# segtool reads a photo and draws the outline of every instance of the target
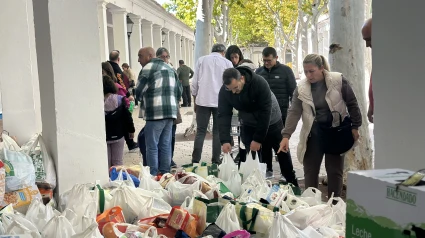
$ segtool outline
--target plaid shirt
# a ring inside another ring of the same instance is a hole
[[[154,57],[150,62],[143,67],[139,74],[136,91],[136,100],[141,101],[141,107],[139,116],[147,120],[176,119],[177,117],[178,104],[182,94],[182,86],[178,79],[178,77],[175,70],[173,69],[162,60]]]

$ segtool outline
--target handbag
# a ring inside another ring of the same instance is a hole
[[[323,147],[325,154],[333,154],[338,155],[343,154],[352,148],[354,144],[354,139],[352,133],[352,123],[351,119],[348,115],[342,121],[342,115],[336,111],[332,111],[331,114],[337,113],[339,116],[339,126],[333,127],[331,126],[329,127],[321,125],[320,127],[322,132],[323,143]]]

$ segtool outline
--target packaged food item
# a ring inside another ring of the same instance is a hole
[[[49,188],[46,188],[38,187],[40,193],[43,201],[43,205],[44,203],[45,205],[49,203],[53,198],[53,189]]]
[[[25,214],[30,204],[33,199],[37,198],[41,200],[42,198],[40,193],[36,185],[34,184],[33,186],[22,189],[16,191],[5,193],[4,198],[4,202],[6,205],[11,204],[15,210],[21,213]]]
[[[4,164],[1,160],[0,162],[0,204],[2,204],[4,203],[5,187],[5,171]]]
[[[177,230],[183,230],[189,220],[190,216],[190,214],[186,211],[177,206],[176,206],[172,208],[172,209],[166,223],[167,225],[168,226],[173,228]]]
[[[99,229],[102,233],[103,235],[103,229],[106,224],[110,222],[117,223],[125,223],[125,220],[121,207],[117,206],[110,209],[106,210],[101,214],[97,216],[96,221],[98,223]],[[107,226],[107,228],[110,228],[110,226]]]

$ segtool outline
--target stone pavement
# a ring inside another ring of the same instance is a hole
[[[174,161],[179,165],[191,163],[191,156],[193,148],[194,139],[194,135],[189,136],[186,138],[183,136],[185,131],[192,123],[193,107],[183,107],[181,111],[183,123],[177,125],[175,150],[174,155]],[[304,178],[303,167],[299,162],[296,155],[296,147],[298,143],[301,126],[302,123],[300,122],[295,133],[293,135],[290,141],[290,147],[294,169],[298,178]],[[141,156],[139,152],[129,152],[125,147],[124,164],[128,166],[141,163]],[[204,144],[203,156],[202,161],[211,162],[212,152],[212,144],[211,135],[207,134]],[[134,109],[133,116],[136,132],[135,136],[136,138],[138,133],[144,126],[146,122],[142,119],[138,118],[139,109]],[[280,178],[280,170],[278,162],[274,160],[273,163],[273,168],[276,179]],[[320,176],[326,175],[324,164],[323,162],[320,172]]]

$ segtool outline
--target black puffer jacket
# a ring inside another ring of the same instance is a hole
[[[286,118],[287,110],[289,106],[289,102],[292,100],[292,96],[295,89],[297,85],[294,74],[291,68],[281,63],[277,62],[275,66],[274,66],[269,70],[263,66],[257,69],[255,73],[262,76],[268,83],[272,92],[274,93],[278,101],[282,114],[282,116]]]
[[[230,143],[231,139],[230,135],[231,127],[232,109],[235,108],[239,113],[239,117],[244,125],[257,128],[252,140],[262,143],[266,136],[269,126],[278,122],[281,118],[280,110],[276,100],[267,83],[262,77],[252,72],[250,68],[245,66],[239,66],[235,69],[247,73],[245,84],[240,94],[234,94],[230,91],[227,91],[224,85],[222,87],[219,92],[218,113],[219,137],[222,144],[226,143]]]

